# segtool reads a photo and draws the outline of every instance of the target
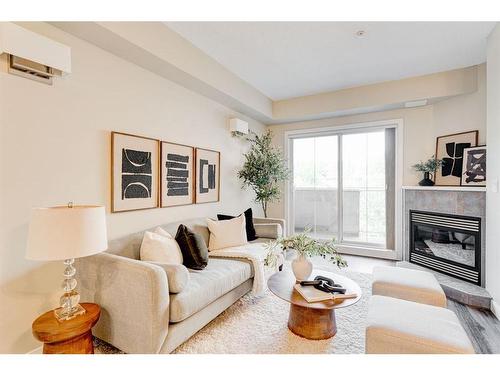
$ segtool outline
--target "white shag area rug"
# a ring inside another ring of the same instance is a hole
[[[364,353],[365,325],[368,308],[368,301],[371,294],[371,275],[357,272],[345,271],[329,268],[328,271],[341,274],[350,278],[359,284],[363,293],[362,298],[354,305],[336,310],[337,333],[333,338],[325,340],[307,340],[292,333],[287,327],[289,304],[274,295],[268,290],[260,297],[245,296],[230,307],[173,352],[179,354],[293,354],[297,353],[310,354],[321,354],[325,353],[346,354]],[[115,354],[122,352],[99,340],[96,340],[96,353]]]

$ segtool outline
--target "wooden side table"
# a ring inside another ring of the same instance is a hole
[[[43,354],[94,354],[91,329],[98,322],[100,315],[100,306],[93,303],[81,303],[82,307],[86,310],[86,313],[67,321],[59,322],[54,315],[54,310],[48,311],[36,319],[32,325],[32,330],[34,337],[43,342]]]

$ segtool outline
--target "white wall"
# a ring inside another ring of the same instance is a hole
[[[403,168],[403,185],[416,185],[422,176],[410,167],[415,164],[430,157],[435,153],[436,137],[438,136],[470,130],[479,130],[479,143],[483,145],[486,141],[486,66],[483,64],[478,66],[477,91],[470,94],[460,95],[422,107],[406,109],[402,109],[326,119],[268,126],[274,133],[273,141],[277,146],[283,148],[285,132],[291,130],[306,129],[337,126],[374,121],[394,119],[403,119],[404,123]],[[269,216],[284,217],[284,199],[278,203],[270,206]]]
[[[272,100],[270,99],[177,33],[162,22],[52,22],[51,24],[79,38],[86,40],[139,66],[143,67],[192,91],[212,99],[223,105],[262,121],[270,120],[272,116]]]
[[[196,216],[212,216],[219,212],[237,213],[252,205],[259,215],[261,209],[252,203],[252,194],[241,191],[235,172],[243,161],[242,152],[248,147],[243,141],[230,137],[226,120],[233,115],[242,117],[227,108],[121,59],[47,24],[36,23],[28,25],[31,29],[72,47],[73,73],[65,78],[55,79],[53,87],[4,73],[6,69],[4,58],[0,68],[0,116],[1,130],[0,163],[1,167],[0,260],[0,353],[25,353],[40,345],[31,335],[31,323],[41,313],[57,306],[62,268],[58,263],[42,264],[25,260],[24,255],[31,207],[64,204],[69,201],[81,204],[103,204],[109,211],[110,183],[110,131],[114,130],[213,149],[221,150],[221,201],[216,203],[112,214],[108,214],[108,231],[110,239],[159,224]],[[266,127],[248,118],[253,131],[262,132]]]
[[[488,184],[486,196],[486,257],[485,261],[486,267],[486,288],[490,293],[494,300],[493,308],[496,316],[500,318],[500,248],[498,238],[498,234],[500,227],[500,194],[498,190],[498,181],[500,177],[500,69],[500,25],[497,25],[488,38],[487,65],[488,86],[487,87],[487,128],[488,132],[487,139],[487,161],[488,165],[487,178]],[[497,185],[497,191],[495,191],[494,185]]]

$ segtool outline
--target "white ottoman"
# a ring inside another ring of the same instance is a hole
[[[373,269],[372,295],[380,295],[397,298],[420,303],[442,307],[447,307],[446,296],[443,290],[434,275],[428,272],[397,267],[390,267],[378,266]]]
[[[369,310],[366,331],[365,352],[371,354],[474,354],[474,348],[454,312],[448,309],[382,296],[372,296],[369,305]]]

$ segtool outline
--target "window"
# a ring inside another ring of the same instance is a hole
[[[296,132],[288,136],[289,158],[292,171],[289,193],[289,206],[287,218],[293,232],[298,233],[308,229],[313,237],[324,239],[336,238],[338,243],[354,248],[395,249],[395,222],[396,130],[396,126],[366,126],[353,129],[332,129],[325,131],[301,134]]]

